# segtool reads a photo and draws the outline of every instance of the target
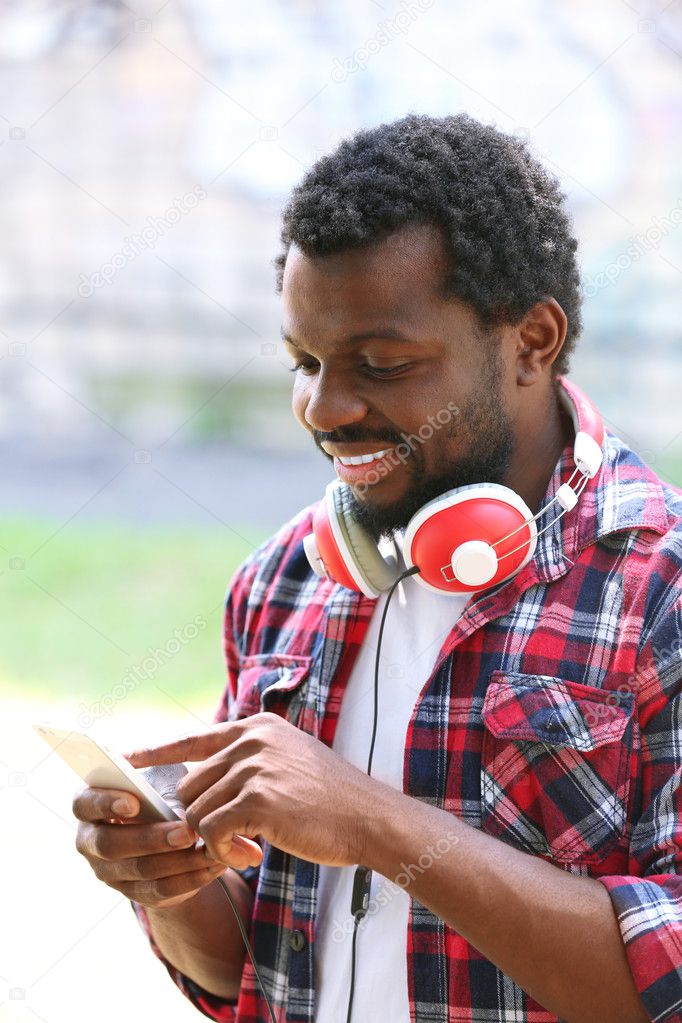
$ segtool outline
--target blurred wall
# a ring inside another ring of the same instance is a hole
[[[463,5],[437,1],[286,3],[264,0],[228,6],[209,0],[112,3],[11,3],[4,6],[0,39],[0,178],[4,200],[0,205],[0,440],[100,445],[122,444],[133,450],[222,439],[281,450],[309,450],[309,440],[291,418],[272,262],[278,247],[279,213],[290,190],[313,160],[354,130],[416,110],[440,114],[462,110],[530,138],[538,156],[561,178],[575,222],[585,283],[585,332],[574,361],[573,376],[591,389],[613,427],[652,459],[681,448],[676,400],[680,351],[677,322],[682,254],[681,92],[679,84],[682,38],[678,5],[613,1],[597,6],[576,2]]]

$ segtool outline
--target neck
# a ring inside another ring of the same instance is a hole
[[[545,407],[529,406],[529,413],[521,418],[517,426],[515,452],[504,482],[521,496],[535,516],[538,512],[556,465],[565,447],[574,436],[572,420],[559,404],[553,389],[550,389]]]

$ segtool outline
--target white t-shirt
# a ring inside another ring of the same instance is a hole
[[[406,730],[421,689],[431,674],[441,648],[471,596],[431,593],[410,577],[402,581],[393,593],[384,625],[379,666],[377,730],[371,776],[402,791]],[[355,981],[352,1022],[381,1019],[397,1023],[410,1023],[407,982],[407,930],[410,899],[405,890],[373,871],[368,912],[359,925],[356,943]],[[346,1018],[350,987],[353,922],[350,906],[355,867],[320,867],[315,937],[316,957],[316,1023],[338,1023]],[[385,592],[377,598],[366,636],[353,667],[344,693],[332,748],[351,763],[366,772],[371,740],[374,705],[374,673],[379,626],[387,598]],[[394,548],[384,538],[379,545],[384,555]],[[396,536],[395,547],[401,553],[403,533]]]

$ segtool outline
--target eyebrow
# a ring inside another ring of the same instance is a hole
[[[355,343],[373,338],[403,341],[415,341],[411,338],[392,327],[383,328],[383,327],[361,333],[352,335],[345,340],[351,343]],[[297,348],[301,347],[296,341],[281,328],[280,332],[282,340]]]

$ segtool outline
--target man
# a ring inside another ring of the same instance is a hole
[[[376,600],[314,575],[302,547],[316,506],[305,508],[239,566],[227,595],[224,639],[229,681],[212,731],[128,756],[134,765],[198,760],[178,789],[192,829],[175,853],[165,844],[172,825],[135,825],[136,801],[124,829],[111,792],[86,789],[73,803],[81,822],[77,844],[102,880],[129,897],[155,951],[180,989],[209,1019],[262,1023],[270,1018],[230,908],[214,878],[221,872],[248,921],[257,965],[279,1020],[345,1021],[354,959],[353,1020],[428,1021],[682,1021],[681,743],[682,499],[612,433],[606,433],[602,467],[569,514],[542,519],[534,557],[511,580],[471,595],[430,594],[411,577],[401,581],[387,614],[380,665],[377,752],[371,777],[365,772],[371,736],[374,654],[385,592]],[[501,483],[517,491],[535,515],[572,473],[573,427],[557,401],[556,377],[564,373],[581,327],[576,244],[559,189],[521,141],[463,115],[440,118],[414,115],[359,133],[312,166],[285,209],[278,273],[285,346],[294,361],[293,413],[352,491],[355,515],[384,550],[400,558],[404,526],[428,500],[452,488],[479,482]],[[357,863],[374,871],[369,909],[354,938],[349,897]],[[373,453],[387,471],[358,479],[348,459]],[[404,459],[389,458],[403,437],[426,436]],[[263,856],[253,855],[233,834],[259,839]],[[192,846],[198,833],[205,839],[212,868]]]

